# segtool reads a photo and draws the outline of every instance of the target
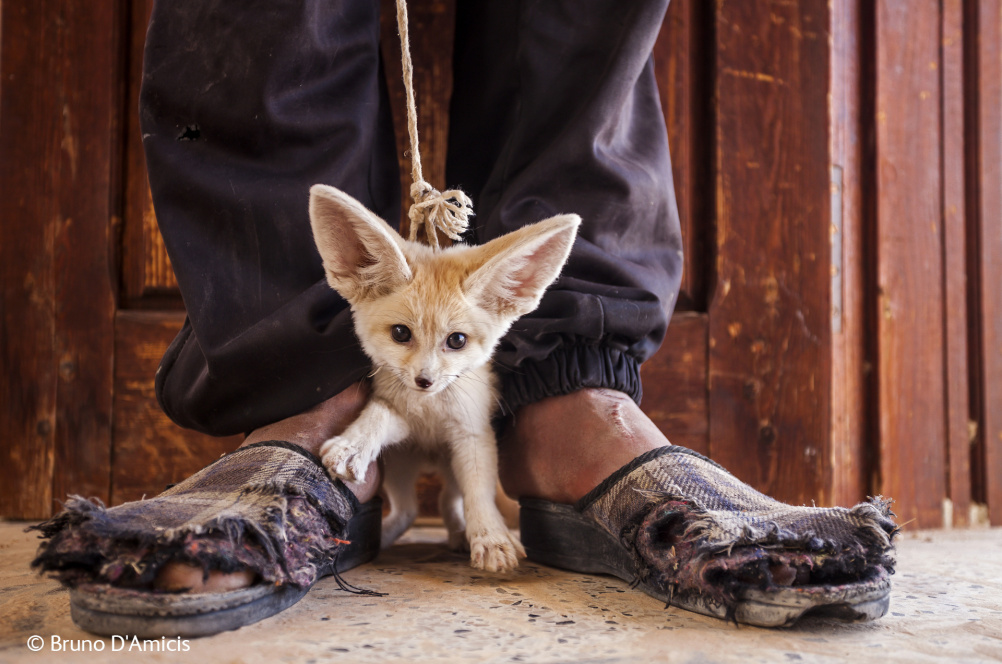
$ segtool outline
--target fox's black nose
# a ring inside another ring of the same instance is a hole
[[[423,389],[427,389],[433,385],[432,381],[422,376],[415,377],[415,382],[417,386]]]

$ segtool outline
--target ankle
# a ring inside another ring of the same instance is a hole
[[[368,402],[370,391],[367,382],[358,382],[308,410],[254,430],[247,437],[240,447],[260,442],[275,440],[290,442],[316,455],[325,441],[343,432],[348,425],[356,419]],[[362,502],[366,502],[376,495],[381,481],[381,473],[375,461],[366,474],[366,481],[361,483],[344,481],[345,485]]]
[[[667,439],[626,394],[608,389],[586,388],[567,395],[548,398],[521,408],[504,436],[500,454],[500,473],[503,486],[510,495],[542,498],[565,503],[576,502],[608,476],[643,452],[668,444]]]
[[[351,422],[355,420],[368,401],[369,393],[368,383],[359,382],[352,385],[330,398],[305,411],[270,424],[258,428],[249,433],[242,446],[270,440],[280,440],[293,443],[317,455],[321,446],[328,439],[341,433]]]

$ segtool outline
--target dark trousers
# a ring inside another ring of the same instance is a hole
[[[307,216],[308,189],[317,182],[344,190],[391,223],[397,222],[401,203],[393,132],[379,53],[379,3],[375,0],[157,0],[148,32],[141,97],[141,123],[155,210],[188,312],[188,320],[161,363],[155,384],[161,407],[178,424],[218,435],[244,432],[305,410],[364,377],[370,368],[354,335],[348,306],[325,282]],[[569,263],[536,312],[516,323],[497,351],[507,408],[586,387],[610,387],[640,398],[639,365],[660,346],[678,293],[682,264],[681,241],[665,127],[654,77],[651,52],[668,0],[542,0],[459,0],[457,17],[447,182],[433,185],[464,188],[476,203],[472,240],[482,242],[553,214],[575,212],[584,220]]]

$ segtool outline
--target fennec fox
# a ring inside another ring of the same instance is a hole
[[[416,478],[430,460],[443,477],[442,512],[452,547],[469,547],[472,567],[493,571],[511,571],[525,550],[507,528],[494,502],[497,478],[497,452],[491,417],[497,404],[497,386],[489,363],[496,344],[516,319],[536,308],[546,288],[555,280],[571,250],[581,218],[563,214],[525,227],[480,246],[457,245],[438,251],[400,237],[389,225],[347,194],[326,185],[311,188],[310,215],[313,232],[329,284],[350,303],[356,334],[374,367],[371,399],[358,418],[342,434],[326,441],[319,452],[328,471],[345,479],[361,481],[371,461],[384,454],[384,488],[392,508],[383,525],[382,542],[386,547],[411,525],[416,515]]]

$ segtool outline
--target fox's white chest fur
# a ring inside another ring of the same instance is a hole
[[[433,461],[443,476],[442,512],[453,545],[468,544],[473,566],[495,572],[514,568],[523,548],[506,527],[493,499],[497,480],[497,448],[490,420],[497,403],[496,381],[489,364],[495,346],[516,319],[534,309],[568,257],[580,220],[574,215],[561,215],[523,228],[481,246],[454,246],[438,252],[404,239],[349,195],[319,184],[311,189],[310,213],[313,230],[330,285],[351,303],[356,333],[374,368],[372,397],[356,421],[321,447],[322,461],[331,472],[349,480],[362,480],[370,463],[382,454],[384,461],[384,487],[392,508],[383,526],[383,546],[389,546],[413,521],[416,515],[415,482],[424,462]]]

